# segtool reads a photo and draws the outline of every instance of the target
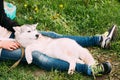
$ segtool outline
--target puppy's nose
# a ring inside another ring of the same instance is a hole
[[[34,35],[38,38],[39,36],[39,34]]]

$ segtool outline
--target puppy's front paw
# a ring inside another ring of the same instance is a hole
[[[26,47],[25,57],[28,64],[31,64],[33,59],[32,56],[32,55],[29,51],[28,53],[29,49],[27,48]]]
[[[27,61],[28,64],[31,64],[32,62],[32,60]]]
[[[28,64],[31,64],[32,62],[32,58],[26,58]]]
[[[69,69],[68,72],[69,75],[72,75],[74,73],[75,69]]]

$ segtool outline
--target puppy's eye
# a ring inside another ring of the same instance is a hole
[[[30,32],[32,31],[28,31],[26,32]]]

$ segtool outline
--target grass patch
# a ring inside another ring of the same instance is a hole
[[[20,24],[28,24],[39,23],[37,29],[44,31],[54,31],[61,34],[72,35],[90,36],[95,34],[102,33],[105,31],[114,24],[116,24],[118,28],[118,33],[117,37],[113,43],[110,45],[112,45],[110,49],[106,50],[94,47],[90,50],[92,52],[96,59],[100,61],[109,59],[112,63],[113,65],[113,69],[112,73],[104,78],[105,79],[115,80],[120,79],[119,74],[120,76],[120,71],[119,67],[120,63],[120,49],[119,51],[120,45],[120,1],[118,0],[5,0],[12,3],[17,6],[17,17],[14,19]],[[52,71],[50,72],[44,71],[40,68],[39,68],[34,65],[29,65],[21,63],[21,64],[10,73],[9,74],[5,73],[4,74],[4,76],[0,76],[0,80],[93,80],[93,78],[79,73],[75,73],[74,75],[70,76],[65,73],[67,72]],[[6,71],[8,68],[13,62],[9,61],[1,61],[0,64],[0,69],[1,73],[2,73]]]

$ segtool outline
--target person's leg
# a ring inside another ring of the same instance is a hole
[[[84,47],[97,46],[99,46],[99,42],[101,38],[101,36],[79,36],[65,35],[58,34],[54,32],[52,32],[40,31],[41,34],[45,36],[47,36],[53,38],[69,38],[74,40],[79,44]]]
[[[62,71],[67,71],[69,66],[70,65],[66,62],[65,61],[53,58],[50,57],[45,55],[40,52],[36,51],[35,50],[32,54],[33,58],[33,63],[44,69],[49,71],[53,69],[54,71],[56,69]],[[21,49],[19,49],[12,51],[7,50],[3,49],[2,49],[0,57],[0,60],[18,60],[21,56],[22,52],[21,54]],[[88,75],[91,75],[91,70],[89,66],[85,64],[77,64],[76,67],[76,71],[79,72],[84,73]],[[12,33],[10,37],[10,38],[14,38],[14,33]],[[22,60],[22,61],[26,62],[25,56]]]
[[[2,49],[0,57],[0,60],[18,60],[21,56],[21,49],[17,49],[13,51],[9,51],[9,50]],[[23,60],[24,61],[26,61],[24,57]]]
[[[33,58],[33,64],[35,64],[40,67],[46,70],[50,71],[51,70],[55,70],[56,69],[60,71],[67,71],[69,66],[68,62],[66,62],[62,60],[57,59],[49,57],[45,55],[40,52],[36,51],[35,50],[32,54]],[[1,53],[0,61],[1,60],[18,60],[20,58],[21,54],[21,49],[19,49],[12,51],[7,50],[3,49]],[[76,67],[76,71],[79,72],[89,75],[91,75],[91,70],[88,65],[84,64],[77,64]],[[21,60],[25,62],[27,60],[24,58]]]
[[[68,71],[69,65],[69,63],[65,61],[59,59],[53,58],[50,57],[37,51],[34,51],[33,54],[33,63],[34,63],[44,69],[50,71],[51,70],[55,70],[56,69],[60,71]],[[77,62],[76,67],[76,69],[74,69],[78,72],[85,73],[83,74],[91,75],[91,70],[88,65],[84,64],[78,64]]]
[[[53,69],[54,71],[56,69],[62,71],[67,71],[69,67],[69,63],[59,59],[52,58],[48,56],[47,56],[44,54],[40,52],[36,51],[35,50],[32,54],[33,58],[33,63],[44,69],[49,71]],[[0,56],[0,60],[18,60],[21,56],[21,49],[17,49],[13,51],[9,51],[9,50],[2,49],[1,55]],[[84,73],[88,75],[91,75],[91,70],[89,66],[85,64],[76,64],[76,71],[79,72]],[[12,33],[10,37],[10,38],[14,38],[14,33]],[[22,61],[26,62],[25,56],[22,60]]]
[[[53,38],[69,38],[74,40],[79,44],[84,47],[97,46],[101,46],[99,47],[105,48],[109,47],[110,42],[114,36],[114,35],[116,31],[116,25],[113,25],[112,28],[111,28],[103,34],[98,36],[78,36],[64,35],[58,34],[54,32],[39,31],[42,35],[47,36]]]
[[[37,65],[37,66],[49,71],[57,69],[57,70],[62,71],[68,71],[69,65],[69,63],[65,61],[58,59],[52,58],[42,53],[37,51],[33,51],[32,55],[33,57],[33,61],[32,63],[36,65]],[[94,73],[94,75],[101,74],[101,75],[104,74],[109,74],[111,71],[111,64],[109,62],[105,62],[97,65],[89,66],[85,64],[81,64],[77,63],[76,65],[76,69],[75,67],[76,72],[78,72],[88,75],[92,76]],[[1,53],[0,60],[18,60],[21,56],[21,49],[19,49],[12,51],[7,50],[3,49]],[[23,63],[23,61],[26,62],[26,60],[24,57],[22,60]]]
[[[12,27],[20,25],[18,23],[14,21],[7,17],[7,16],[4,10],[4,0],[0,0],[0,24],[3,28],[4,27],[9,30],[13,32],[14,32],[13,28]]]

